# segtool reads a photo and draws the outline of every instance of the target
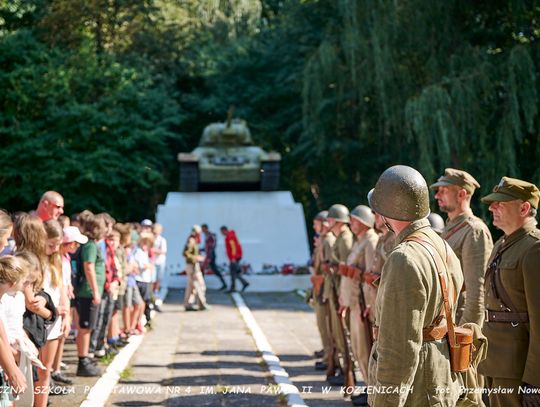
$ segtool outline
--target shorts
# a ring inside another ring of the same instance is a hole
[[[126,290],[126,292],[124,296],[125,304],[126,307],[131,307],[134,305],[139,305],[143,303],[144,302],[141,296],[138,286],[134,286],[132,287],[128,286]]]
[[[139,289],[142,298],[144,302],[147,302],[151,300],[152,292],[152,290],[151,283],[137,281],[137,285]]]
[[[81,329],[88,329],[92,330],[96,327],[99,310],[99,304],[97,305],[92,303],[92,298],[76,298],[76,306],[79,317],[79,325]]]

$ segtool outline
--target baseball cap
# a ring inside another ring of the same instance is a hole
[[[79,228],[75,226],[68,226],[63,229],[64,236],[63,237],[63,243],[67,243],[76,242],[82,244],[84,244],[88,242],[88,237],[84,235],[80,232]]]
[[[515,200],[517,199],[528,202],[535,208],[537,209],[540,198],[540,192],[536,185],[525,181],[508,177],[502,177],[501,181],[493,189],[492,193],[482,198],[481,201],[486,204],[490,204],[494,202],[503,202]]]
[[[446,168],[444,174],[434,184],[430,185],[431,190],[441,186],[446,186],[455,185],[463,188],[469,192],[474,193],[475,189],[480,187],[480,185],[476,179],[466,171],[450,168]]]
[[[153,222],[149,219],[145,219],[141,221],[141,226],[152,226],[153,224]]]

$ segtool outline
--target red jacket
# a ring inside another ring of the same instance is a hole
[[[233,230],[229,230],[225,237],[225,243],[227,255],[230,261],[237,261],[242,258],[242,248],[237,238],[236,234]]]

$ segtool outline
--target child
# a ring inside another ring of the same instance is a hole
[[[18,367],[15,362],[14,356],[11,350],[9,339],[4,326],[5,316],[2,304],[0,327],[0,365],[4,371],[8,378],[9,384],[20,393],[24,393],[27,386],[27,381],[23,373]],[[22,267],[20,261],[13,256],[0,257],[0,299],[5,295],[14,295],[23,288],[23,284],[27,275],[27,271]],[[2,405],[9,405],[11,394],[2,390],[0,401]],[[0,380],[3,386],[9,385],[3,382],[3,374],[0,374]]]

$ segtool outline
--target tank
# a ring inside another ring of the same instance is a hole
[[[232,112],[229,110],[229,116],[226,122],[210,123],[203,131],[198,147],[188,153],[179,153],[178,158],[180,169],[180,192],[193,192],[212,189],[225,190],[229,188],[240,189],[259,189],[263,191],[275,191],[279,188],[281,155],[275,152],[267,152],[258,146],[254,145],[249,128],[244,120],[238,119],[232,119]]]

